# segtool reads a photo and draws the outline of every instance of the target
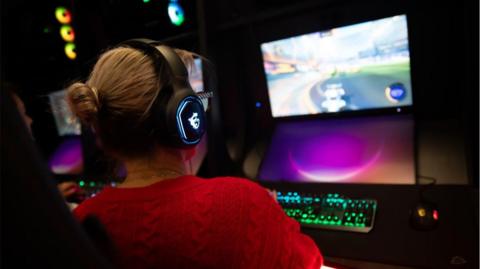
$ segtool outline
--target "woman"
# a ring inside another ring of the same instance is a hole
[[[116,264],[123,268],[321,268],[322,257],[314,242],[300,232],[298,223],[287,217],[265,189],[245,179],[223,177],[205,180],[191,175],[189,161],[194,154],[195,148],[174,146],[158,138],[158,132],[168,132],[154,124],[157,111],[154,107],[163,104],[158,97],[173,88],[176,81],[171,71],[171,63],[156,54],[157,60],[150,55],[151,51],[133,46],[120,46],[112,49],[101,55],[86,83],[75,83],[69,87],[68,101],[75,114],[94,129],[104,150],[124,163],[128,173],[125,180],[118,188],[108,188],[96,196],[82,203],[74,212],[81,220],[92,214],[103,223],[117,250]],[[184,51],[175,50],[185,65],[192,66],[192,55]]]

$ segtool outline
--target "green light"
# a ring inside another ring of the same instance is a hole
[[[68,9],[64,8],[66,7],[57,7],[55,11],[55,16],[58,21],[62,24],[67,24],[71,22],[71,15]]]
[[[61,35],[63,40],[67,42],[71,42],[74,41],[75,37],[75,34],[73,28],[69,25],[63,25],[60,29],[60,33]]]
[[[79,186],[82,187],[86,186],[85,185],[85,182],[83,180],[79,182]]]
[[[48,34],[46,33],[50,33],[50,28],[49,27],[45,27],[43,30],[43,33]]]
[[[174,2],[170,2],[168,6],[168,13],[171,23],[177,26],[178,26],[182,25],[185,19],[184,14],[184,12],[182,8],[179,4]]]
[[[149,0],[143,0],[143,3],[149,3],[151,1]]]
[[[89,184],[90,187],[95,187],[95,182],[91,181]]]

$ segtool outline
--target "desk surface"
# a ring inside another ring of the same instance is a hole
[[[419,186],[413,185],[359,185],[262,183],[262,185],[281,191],[287,190],[323,193],[330,193],[335,192],[354,198],[372,198],[378,200],[378,208],[374,227],[370,233],[366,234],[305,228],[304,232],[313,238],[325,256],[345,258],[391,264],[424,268],[478,268],[479,257],[478,240],[479,236],[478,207],[478,189],[465,186],[431,186],[424,193],[424,197],[430,201],[437,204],[439,212],[439,225],[434,231],[415,231],[409,224],[409,216],[410,210],[419,200]]]

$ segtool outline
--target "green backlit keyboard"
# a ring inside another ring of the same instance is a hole
[[[364,233],[368,233],[373,227],[377,204],[376,200],[370,199],[351,199],[336,193],[324,194],[320,194],[292,192],[277,192],[277,199],[287,215],[295,219],[304,227],[327,229]]]
[[[79,180],[78,183],[79,187],[84,191],[86,196],[85,198],[91,198],[93,197],[106,187],[108,186],[111,187],[116,187],[118,183],[117,181],[97,181],[89,180],[91,181],[85,180]]]

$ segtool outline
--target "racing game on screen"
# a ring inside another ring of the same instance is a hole
[[[273,117],[281,117],[373,109],[402,107],[412,105],[412,97],[410,73],[410,58],[407,25],[407,20],[405,15],[391,17],[293,37],[261,44],[261,46],[271,108]]]

